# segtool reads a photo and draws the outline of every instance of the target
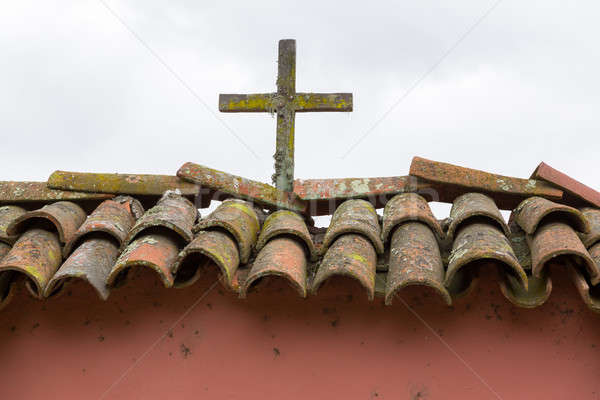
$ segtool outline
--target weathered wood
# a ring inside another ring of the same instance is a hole
[[[296,93],[295,81],[296,75],[296,40],[279,40],[278,63],[277,92],[265,94],[220,94],[219,99],[219,111],[224,112],[266,112],[277,113],[277,131],[275,159],[275,173],[272,179],[278,189],[289,192],[293,191],[294,165],[295,112],[349,112],[353,110],[352,93]]]
[[[349,112],[353,111],[353,99],[351,93],[333,93],[329,94],[325,93],[297,93],[294,98],[295,112],[337,112],[341,111],[345,112]]]
[[[523,200],[529,197],[538,196],[554,200],[560,200],[563,194],[562,190],[542,181],[531,179],[524,179],[500,175],[440,162],[432,161],[418,157],[414,157],[411,165],[409,174],[431,183],[433,188],[438,192],[438,201],[451,202],[460,195],[471,192],[477,192],[486,194],[493,198],[500,209],[511,209],[515,207]]]
[[[278,94],[290,97],[296,95],[296,89],[295,85],[296,77],[296,42],[292,39],[279,40],[278,53],[278,66],[277,89]]]
[[[74,191],[100,193],[157,196],[161,196],[166,190],[179,190],[182,195],[188,197],[198,195],[198,187],[191,183],[182,180],[176,176],[166,175],[134,174],[98,173],[88,173],[59,171],[55,171],[49,178],[47,184],[49,188],[70,191]]]
[[[274,101],[275,97],[273,94],[219,94],[219,111],[224,112],[236,113],[237,112],[269,112],[275,109]]]

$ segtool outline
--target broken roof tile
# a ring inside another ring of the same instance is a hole
[[[270,185],[233,175],[189,162],[181,167],[177,172],[177,176],[183,179],[197,184],[204,188],[213,190],[220,194],[252,202],[257,205],[271,210],[284,209],[304,213],[307,208],[307,204],[294,193],[281,191]]]
[[[171,271],[175,261],[179,252],[178,241],[176,235],[170,233],[150,233],[144,234],[138,237],[131,242],[120,255],[109,274],[107,280],[107,285],[111,287],[118,285],[124,279],[130,268],[139,266],[152,268],[160,277],[165,287],[169,288],[173,286],[174,279]]]
[[[306,280],[307,276],[307,257],[302,241],[285,236],[280,236],[272,239],[261,249],[253,263],[250,271],[245,281],[241,286],[240,291],[240,297],[245,298],[252,287],[257,284],[259,280],[266,277],[273,276],[281,277],[285,278],[298,293],[302,298],[306,297],[307,291],[307,284]]]
[[[420,222],[409,221],[400,225],[394,232],[391,237],[389,267],[385,292],[385,304],[390,305],[394,297],[402,288],[412,285],[421,285],[429,287],[436,291],[447,304],[451,305],[452,301],[451,296],[443,284],[444,274],[444,267],[436,238],[430,226]]]
[[[548,222],[538,228],[533,236],[529,238],[532,257],[532,272],[534,276],[540,277],[547,262],[552,260],[559,256],[566,256],[576,261],[575,264],[580,265],[587,270],[592,283],[596,284],[600,282],[600,268],[593,260],[576,233],[570,225],[560,222]]]
[[[572,196],[596,207],[600,207],[600,193],[597,191],[587,186],[542,162],[537,167],[530,178],[542,180],[549,182],[564,190],[569,196],[564,196],[568,199]]]
[[[493,198],[497,206],[501,209],[511,209],[515,207],[523,200],[531,196],[540,196],[559,201],[563,195],[562,191],[545,182],[532,179],[524,179],[509,177],[445,163],[427,160],[420,157],[414,157],[410,167],[410,175],[423,179],[432,184],[432,188],[438,191],[438,201],[453,202],[458,196],[471,192],[478,192],[486,194]]]
[[[126,245],[147,230],[154,230],[158,227],[162,227],[179,235],[186,244],[193,239],[192,228],[199,212],[194,205],[189,200],[175,192],[171,191],[166,191],[155,206],[145,212],[142,217],[138,219],[136,223],[129,233],[125,242]]]
[[[572,207],[556,203],[540,197],[532,197],[523,201],[513,212],[516,221],[525,232],[530,235],[534,233],[544,220],[563,220],[567,222],[576,230],[583,233],[589,232],[589,224],[583,214],[578,210]]]
[[[240,257],[237,244],[233,237],[229,233],[219,230],[205,230],[199,232],[192,242],[189,243],[179,254],[174,264],[173,271],[173,276],[175,274],[174,287],[184,287],[189,286],[196,282],[201,275],[203,269],[215,264],[221,273],[220,278],[221,282],[228,288],[235,291],[239,289],[234,283],[233,280],[240,263]]]
[[[119,246],[123,245],[129,232],[135,223],[136,219],[140,217],[144,211],[142,205],[134,198],[127,196],[119,196],[112,199],[106,200],[97,207],[87,218],[71,238],[65,245],[63,253],[67,257],[71,252],[85,237],[98,232],[102,232],[113,238],[117,242]]]
[[[106,284],[109,274],[115,263],[119,254],[119,247],[116,240],[111,238],[94,236],[86,238],[81,245],[77,247],[71,255],[66,260],[54,275],[46,287],[44,293],[46,297],[62,289],[70,279],[82,279],[91,285],[96,291],[101,299],[105,300],[108,298],[110,291]]]
[[[180,194],[186,197],[195,197],[199,192],[198,188],[195,184],[184,181],[176,176],[166,175],[134,174],[100,173],[88,173],[61,171],[55,171],[49,178],[47,184],[48,188],[69,191],[75,191],[97,193],[154,196],[158,197],[163,195],[164,192],[170,190],[178,190]]]
[[[494,261],[501,264],[508,273],[513,274],[518,280],[524,288],[527,288],[527,277],[522,267],[520,266],[508,239],[496,225],[478,222],[474,222],[462,226],[456,235],[453,245],[445,278],[445,286],[452,286],[452,282],[458,270],[470,264],[481,260]]]
[[[89,193],[70,191],[56,190],[48,188],[46,182],[28,182],[0,181],[0,204],[42,203],[48,203],[67,200],[75,201],[92,200],[104,200],[113,197],[113,195],[96,193]]]
[[[588,248],[600,240],[600,209],[588,207],[580,209],[580,211],[586,219],[590,228],[588,234],[581,234],[581,238],[584,245]]]
[[[527,289],[523,288],[520,281],[513,275],[501,270],[499,283],[501,291],[506,298],[513,304],[519,307],[528,308],[533,308],[544,304],[549,297],[552,290],[552,282],[548,274],[544,273],[541,277],[527,276],[528,282]]]
[[[5,257],[0,261],[0,274],[4,274],[8,271],[15,271],[24,275],[28,278],[27,282],[27,286],[30,291],[35,297],[42,298],[47,284],[61,264],[62,259],[60,243],[56,233],[36,228],[28,230],[22,234]]]
[[[426,200],[421,196],[415,193],[408,193],[395,196],[385,205],[383,216],[383,221],[382,238],[384,243],[386,243],[390,234],[396,226],[409,221],[419,221],[429,226],[432,231],[436,234],[439,239],[444,238],[444,234],[439,223],[433,214]]]
[[[407,176],[395,176],[393,177],[355,178],[321,179],[295,179],[294,184],[294,192],[301,198],[309,203],[309,215],[329,215],[331,210],[344,201],[350,199],[363,199],[372,203],[375,208],[380,208],[384,206],[389,198],[402,193],[415,192],[429,197],[431,185],[415,177]]]
[[[61,243],[65,243],[71,240],[78,228],[86,220],[86,213],[80,206],[72,202],[64,201],[58,201],[44,206],[40,209],[23,214],[17,218],[8,226],[7,233],[10,235],[16,235],[25,231],[30,226],[41,220],[46,220],[50,222],[58,233]]]
[[[305,245],[306,249],[312,260],[316,260],[318,256],[317,252],[304,220],[301,216],[293,212],[285,210],[281,210],[273,213],[268,216],[265,221],[256,246],[257,251],[261,250],[269,240],[276,236],[287,235],[294,236],[301,240]]]
[[[0,206],[0,241],[8,244],[12,244],[17,239],[17,235],[8,235],[7,230],[8,226],[16,219],[26,213],[25,209],[21,207],[13,205],[6,205],[4,206]]]
[[[335,210],[323,241],[322,250],[324,253],[336,238],[343,234],[350,233],[361,234],[370,239],[378,254],[382,254],[384,250],[384,246],[381,237],[381,229],[379,223],[379,218],[372,205],[367,201],[356,199],[358,200],[348,200],[343,203]]]
[[[453,203],[450,213],[448,230],[447,235],[452,239],[460,225],[469,219],[474,218],[485,218],[492,222],[497,224],[499,228],[503,231],[506,236],[509,232],[508,227],[497,206],[491,198],[481,193],[468,193],[461,196],[457,197]]]
[[[206,217],[200,220],[193,230],[195,232],[213,227],[219,227],[224,229],[230,233],[236,239],[240,254],[240,262],[247,263],[257,239],[260,228],[260,221],[256,211],[251,203],[242,200],[234,199],[228,199],[223,202],[210,214]]]
[[[370,301],[374,300],[375,288],[375,279],[377,258],[375,250],[372,243],[363,235],[352,233],[345,233],[340,236],[331,244],[318,268],[311,288],[312,292],[316,294],[320,286],[327,280],[333,276],[347,276],[356,279],[367,290],[367,296]]]

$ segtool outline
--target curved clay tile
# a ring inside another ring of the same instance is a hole
[[[174,264],[173,271],[173,275],[175,276],[174,287],[183,287],[191,285],[198,280],[202,273],[202,269],[209,264],[217,265],[221,273],[220,279],[226,287],[237,291],[238,287],[233,287],[233,279],[238,268],[240,261],[238,249],[236,242],[229,233],[218,230],[207,230],[199,232],[197,236],[180,252]]]
[[[576,230],[586,234],[589,230],[589,225],[583,214],[575,208],[553,202],[549,200],[539,197],[531,197],[521,202],[517,208],[513,212],[515,220],[526,233],[531,235],[535,233],[540,224],[543,219],[548,218],[564,219]]]
[[[109,289],[106,284],[107,278],[119,254],[119,247],[114,239],[105,237],[92,237],[86,239],[82,244],[78,246],[62,265],[54,275],[45,289],[44,294],[47,297],[61,290],[68,280],[73,279],[81,279],[89,283],[103,300],[107,299],[110,293]]]
[[[371,203],[364,200],[355,199],[348,200],[341,204],[335,211],[324,238],[322,248],[323,253],[341,234],[352,233],[362,234],[370,239],[378,254],[382,254],[384,250],[384,246],[381,237],[381,230],[377,214]]]
[[[71,240],[71,239],[79,227],[86,220],[86,213],[80,206],[74,203],[66,201],[61,201],[46,205],[40,209],[27,212],[16,219],[9,225],[7,231],[8,235],[16,235],[24,232],[35,219],[44,219],[52,223],[57,232],[61,243],[65,243]]]
[[[200,220],[194,228],[194,232],[214,227],[219,227],[228,231],[236,240],[239,247],[240,258],[242,263],[247,263],[257,239],[258,233],[260,229],[260,220],[254,208],[251,203],[242,200],[234,199],[230,199],[223,202],[209,215],[205,218]]]
[[[518,280],[524,288],[527,288],[527,278],[525,273],[518,261],[511,246],[509,241],[499,228],[493,225],[477,222],[465,225],[459,230],[453,243],[452,251],[449,258],[449,263],[444,282],[446,287],[451,286],[454,277],[458,270],[471,263],[481,260],[494,261],[499,263],[505,267],[507,271],[513,274]]]
[[[256,251],[261,250],[268,241],[275,236],[286,235],[291,235],[297,237],[305,243],[307,250],[310,255],[312,260],[316,260],[318,256],[315,247],[304,220],[301,216],[291,211],[281,210],[273,213],[267,217],[264,223],[256,245]]]
[[[0,206],[0,241],[8,244],[12,244],[16,241],[17,237],[16,235],[8,235],[7,230],[8,226],[15,220],[21,216],[26,213],[26,210],[18,206],[10,205]]]
[[[358,280],[367,291],[367,296],[370,301],[374,300],[375,288],[375,281],[377,257],[373,244],[365,236],[358,234],[350,233],[339,236],[332,245],[331,244],[317,270],[312,286],[311,290],[315,295],[323,282],[333,276],[347,276]]]
[[[6,272],[0,272],[0,311],[9,303],[13,296],[15,287],[14,282],[14,271],[10,271]],[[0,262],[9,251],[11,247],[7,244],[3,242],[0,242]]]
[[[589,309],[595,312],[600,313],[600,298],[599,294],[590,287],[590,285],[580,270],[576,268],[569,268],[569,273],[574,284],[583,301]]]
[[[526,270],[531,270],[532,266],[531,256],[531,252],[529,247],[527,235],[516,222],[513,217],[512,213],[508,225],[509,225],[510,233],[508,237],[520,265]]]
[[[0,261],[0,274],[10,271],[15,271],[24,275],[29,279],[28,288],[36,298],[42,298],[46,286],[62,262],[60,242],[56,233],[40,229],[30,229],[22,234],[5,257]]]
[[[383,214],[383,219],[382,239],[385,244],[391,232],[398,225],[410,221],[418,221],[428,225],[433,232],[441,239],[444,239],[444,234],[439,223],[434,216],[426,200],[421,196],[415,193],[405,193],[394,196],[391,200],[386,203]]]
[[[192,228],[196,219],[198,212],[194,204],[184,197],[174,191],[167,191],[160,199],[155,206],[145,212],[138,220],[127,236],[123,247],[131,242],[139,236],[146,230],[158,227],[163,227],[176,233],[187,243],[193,239]]]
[[[513,275],[500,271],[500,278],[499,282],[501,291],[510,302],[519,307],[528,308],[534,308],[544,304],[549,297],[552,290],[552,282],[548,274],[544,274],[539,278],[528,275],[528,287],[526,291],[521,284]]]
[[[262,249],[261,249],[253,263],[247,278],[240,288],[240,298],[246,298],[249,288],[259,280],[268,276],[277,276],[285,278],[289,281],[292,287],[296,289],[301,297],[305,298],[307,293],[306,284],[306,278],[307,256],[302,242],[293,238],[285,236],[272,238]]]
[[[171,270],[179,252],[178,242],[177,238],[173,235],[158,233],[150,233],[139,237],[132,241],[120,255],[107,278],[107,286],[116,286],[129,268],[141,266],[150,268],[157,272],[165,287],[172,287],[174,281]]]
[[[580,209],[581,212],[587,220],[590,228],[589,233],[581,235],[581,239],[585,246],[587,248],[600,241],[600,209],[587,207]]]
[[[547,262],[558,256],[568,256],[580,260],[583,265],[587,270],[591,280],[594,285],[600,282],[600,269],[593,260],[576,233],[570,225],[560,222],[549,222],[538,228],[530,243],[532,258],[532,274],[539,278]]]
[[[448,221],[449,223],[447,235],[452,239],[457,232],[459,226],[470,218],[479,217],[487,218],[491,221],[495,223],[501,228],[505,235],[508,235],[509,231],[508,227],[494,201],[489,197],[480,193],[468,193],[456,198],[453,203]]]
[[[589,249],[588,251],[590,255],[596,264],[600,266],[600,242],[598,242]]]
[[[437,241],[430,227],[420,222],[409,222],[401,225],[394,231],[391,241],[389,264],[385,293],[385,304],[390,305],[395,294],[403,288],[412,285],[420,285],[427,286],[435,290],[449,306],[452,302],[450,294],[443,285],[444,269]]]
[[[136,219],[140,217],[143,213],[143,208],[139,201],[129,196],[120,196],[113,199],[106,200],[99,205],[78,229],[72,237],[66,244],[63,251],[65,257],[69,255],[74,248],[77,247],[86,236],[93,233],[102,232],[115,239],[119,246],[122,246],[126,239],[129,232],[135,223]]]

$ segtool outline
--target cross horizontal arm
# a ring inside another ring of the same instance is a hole
[[[275,94],[219,94],[219,111],[224,112],[273,112],[275,107],[273,103]]]
[[[297,93],[294,99],[294,103],[296,112],[349,112],[353,111],[353,98],[352,93]]]

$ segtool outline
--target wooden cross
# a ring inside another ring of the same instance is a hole
[[[224,112],[266,112],[277,113],[276,149],[274,157],[275,161],[275,173],[272,178],[274,183],[278,189],[289,192],[293,191],[294,169],[294,146],[295,112],[321,112],[329,111],[338,112],[351,112],[353,108],[353,99],[351,93],[296,93],[295,84],[296,60],[296,43],[294,39],[279,40],[277,93],[259,94],[219,94],[219,111]]]

